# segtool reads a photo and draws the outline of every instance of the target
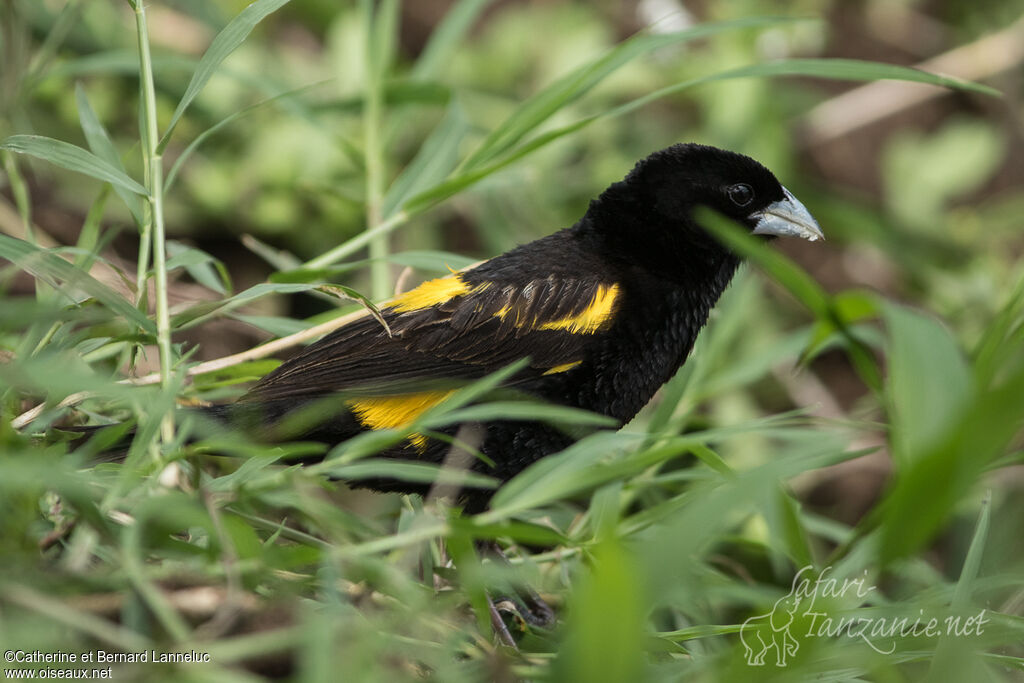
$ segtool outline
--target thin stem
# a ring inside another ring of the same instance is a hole
[[[167,295],[168,285],[167,280],[163,202],[163,183],[162,156],[156,148],[159,140],[155,91],[144,4],[141,0],[134,2],[139,44],[144,132],[145,184],[151,195],[146,224],[151,222],[152,252],[155,280],[154,290],[161,385],[165,390],[170,387],[172,362],[171,333]],[[174,440],[174,427],[173,412],[168,410],[161,423],[161,434],[164,444]],[[140,272],[140,284],[145,284],[145,272]],[[140,286],[140,295],[144,295],[144,288]],[[143,243],[147,235],[144,229]]]
[[[404,210],[393,215],[386,220],[338,246],[305,263],[304,268],[322,268],[332,265],[341,259],[352,254],[378,237],[386,235],[394,229],[408,220],[410,216]],[[387,292],[381,297],[374,296],[376,300],[387,298]]]
[[[28,186],[20,172],[13,154],[5,151],[0,155],[19,214],[22,220],[26,241],[34,245],[38,245],[32,220],[31,201],[29,195]]]
[[[366,31],[365,76],[365,105],[363,113],[366,177],[366,196],[367,232],[371,232],[381,224],[384,187],[384,152],[382,148],[381,119],[383,100],[382,83],[385,67],[378,56],[377,41],[380,37],[375,29],[383,20],[379,17],[374,18],[373,3],[365,3],[364,10],[368,15],[365,20]],[[390,294],[391,288],[388,259],[389,247],[386,233],[380,233],[369,239],[369,254],[371,261],[371,291],[373,300],[383,299]]]

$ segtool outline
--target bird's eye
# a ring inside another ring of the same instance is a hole
[[[754,199],[754,191],[749,185],[741,183],[729,186],[727,190],[728,196],[733,203],[741,207],[748,205]]]

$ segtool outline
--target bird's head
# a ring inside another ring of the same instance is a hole
[[[699,144],[688,143],[674,145],[642,159],[623,181],[613,184],[588,209],[589,222],[619,247],[630,252],[642,251],[646,259],[656,259],[667,269],[700,259],[705,261],[729,253],[700,226],[694,216],[696,207],[708,207],[747,227],[754,234],[771,238],[777,236],[794,236],[813,241],[824,238],[817,223],[804,206],[764,166],[747,156]]]

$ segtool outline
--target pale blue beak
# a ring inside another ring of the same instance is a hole
[[[783,187],[785,198],[771,204],[761,211],[752,214],[751,218],[758,219],[752,234],[760,235],[789,236],[799,237],[811,241],[824,240],[824,236],[818,224],[803,204]]]

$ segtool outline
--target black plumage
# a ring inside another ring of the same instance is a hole
[[[381,308],[391,333],[369,315],[335,331],[272,371],[231,407],[215,411],[268,424],[310,402],[337,395],[338,408],[300,437],[335,443],[369,428],[402,427],[446,395],[445,384],[472,381],[526,357],[529,364],[506,383],[508,387],[552,403],[609,415],[619,426],[630,420],[685,361],[710,310],[732,278],[740,259],[703,230],[693,218],[694,207],[709,206],[764,236],[791,234],[815,240],[822,235],[811,217],[766,168],[746,156],[695,144],[678,144],[649,156],[592,202],[585,214],[574,226],[519,247],[466,271],[428,282]],[[567,447],[573,438],[559,429],[541,422],[495,421],[482,426],[480,449],[495,465],[474,461],[475,470],[506,480],[540,458]],[[414,435],[384,455],[440,463],[451,446],[442,440]],[[381,490],[423,491],[422,485],[377,479],[369,484]],[[468,491],[469,503],[474,509],[486,503],[487,493]]]

